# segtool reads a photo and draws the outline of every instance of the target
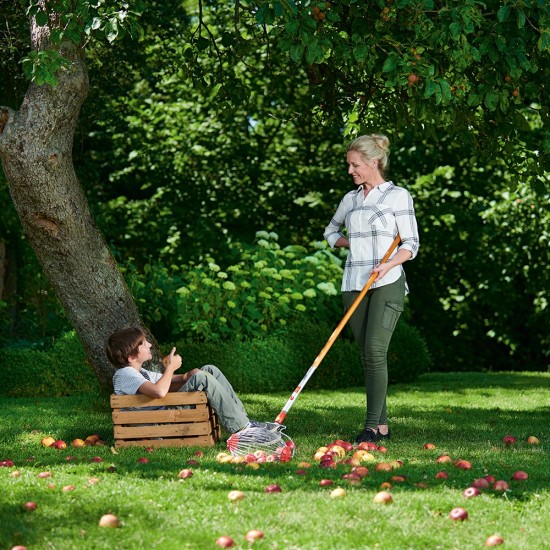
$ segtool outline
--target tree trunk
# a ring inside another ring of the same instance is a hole
[[[6,107],[0,107],[0,155],[11,195],[26,235],[46,275],[52,283],[69,319],[84,345],[89,360],[105,391],[111,390],[113,369],[107,359],[104,348],[108,336],[116,329],[129,325],[142,326],[135,303],[108,247],[93,220],[83,191],[76,177],[72,159],[73,138],[81,106],[88,94],[88,77],[79,50],[63,50],[64,55],[70,57],[72,64],[57,73],[59,84],[55,87],[31,83],[19,111],[14,111]],[[34,50],[48,48],[49,26],[38,27],[31,22],[31,39]]]

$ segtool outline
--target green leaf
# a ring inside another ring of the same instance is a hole
[[[486,106],[490,111],[494,111],[498,108],[499,97],[498,95],[495,91],[491,90],[490,91],[489,90],[485,96],[484,101],[484,102]]]
[[[462,29],[461,25],[457,22],[453,22],[450,26],[449,28],[450,28],[451,35],[453,39],[458,39],[462,31]]]
[[[524,15],[523,11],[518,11],[517,14],[517,24],[518,28],[522,28],[525,26],[526,18],[525,13]]]
[[[290,19],[285,26],[285,29],[287,33],[294,36],[298,34],[299,23],[298,19]]]
[[[398,57],[394,52],[393,52],[389,54],[389,55],[384,63],[382,70],[383,73],[394,71],[397,65]]]
[[[357,61],[361,61],[365,59],[368,55],[368,48],[364,43],[353,48],[353,53],[354,57]]]
[[[435,92],[436,90],[436,86],[434,81],[430,78],[429,77],[426,81],[425,89],[424,94],[424,98],[428,98],[432,96]]]
[[[497,13],[497,18],[499,22],[503,22],[507,20],[510,14],[510,9],[508,5],[505,5],[501,6]]]
[[[41,27],[47,25],[48,21],[48,16],[46,12],[44,11],[39,11],[36,15],[36,24]]]
[[[289,51],[290,56],[293,61],[297,62],[301,59],[304,52],[304,46],[299,42],[295,42],[291,47]]]
[[[323,61],[324,53],[322,49],[315,43],[307,48],[306,53],[306,59],[309,64],[319,63]]]
[[[448,82],[444,79],[440,81],[441,90],[444,102],[450,101],[452,99],[452,95],[451,88]]]

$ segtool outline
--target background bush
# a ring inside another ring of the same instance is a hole
[[[60,338],[48,349],[36,349],[25,347],[4,349],[0,355],[0,370],[3,374],[3,383],[0,388],[0,394],[7,396],[22,397],[51,396],[63,396],[101,391],[95,374],[86,361],[85,353],[79,340],[74,332],[68,332]]]

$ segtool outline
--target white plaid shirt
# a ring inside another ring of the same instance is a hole
[[[345,237],[341,230],[345,226],[350,245],[341,286],[342,291],[360,291],[366,283],[374,267],[380,263],[398,232],[401,238],[399,249],[410,250],[412,260],[417,254],[419,246],[419,237],[412,197],[406,189],[397,186],[390,181],[374,187],[365,198],[362,185],[344,196],[328,226],[324,229],[324,237],[332,249],[339,237]],[[373,283],[372,288],[383,286],[397,281],[403,272],[402,265],[391,269],[380,281]]]

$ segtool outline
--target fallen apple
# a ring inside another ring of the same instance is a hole
[[[322,479],[321,481],[320,479],[319,485],[323,487],[328,486],[330,486],[334,484],[333,480],[327,479]]]
[[[97,456],[91,458],[91,462],[99,463],[103,461],[103,459],[101,457]]]
[[[57,440],[50,446],[60,450],[65,449],[67,446],[64,440]]]
[[[387,491],[380,491],[374,496],[373,501],[373,502],[381,504],[386,504],[384,505],[390,504],[393,502],[393,498],[391,494]]]
[[[264,534],[261,530],[250,530],[246,533],[245,538],[245,540],[249,543],[254,543],[254,542],[263,538]]]
[[[29,511],[34,511],[37,509],[37,505],[36,502],[32,501],[28,501],[30,502],[25,502],[23,505],[23,509],[26,511],[31,512]]]
[[[363,466],[357,466],[352,469],[352,472],[358,475],[362,478],[368,476],[369,474],[369,469]]]
[[[192,459],[188,459],[186,463],[191,466],[200,466],[200,462],[196,460]]]
[[[474,479],[471,486],[479,490],[488,489],[490,485],[488,480],[485,478],[476,478],[478,479]]]
[[[282,490],[280,486],[276,484],[270,484],[265,488],[265,492],[267,493],[271,493],[282,492]]]
[[[437,463],[441,463],[452,462],[452,458],[448,455],[446,454],[442,454],[444,455],[440,455],[436,460]]]
[[[55,444],[55,440],[53,437],[49,436],[45,437],[41,440],[41,445],[45,447],[50,447],[54,442]]]
[[[463,521],[467,519],[468,519],[468,513],[465,509],[460,507],[455,507],[457,508],[453,508],[449,514],[449,516],[452,520],[457,521]]]
[[[516,438],[513,436],[511,435],[507,435],[503,437],[503,441],[505,444],[505,445],[509,446],[513,445],[516,441]]]
[[[469,487],[463,491],[463,496],[466,498],[471,498],[480,495],[480,491],[477,488],[472,486],[473,487]]]
[[[496,480],[496,478],[494,476],[490,475],[486,475],[485,478],[488,482],[490,484],[495,482]]]
[[[528,479],[528,475],[526,472],[519,470],[518,469],[512,476],[512,480],[519,481],[523,481]]]
[[[73,485],[67,485],[62,488],[63,493],[64,492],[69,492],[74,490],[75,488],[75,486]]]
[[[504,543],[504,540],[502,536],[496,534],[488,537],[485,542],[485,546],[490,547],[500,545]]]
[[[136,461],[139,463],[145,464],[149,463],[149,459],[145,457],[141,457]]]
[[[109,513],[110,514],[105,514],[101,517],[99,521],[99,525],[100,527],[111,528],[117,528],[120,526],[120,522],[116,515]]]
[[[386,472],[390,471],[393,469],[391,465],[389,463],[383,462],[381,462],[375,465],[375,471],[380,472],[378,471]]]
[[[393,484],[389,482],[385,481],[387,482],[382,482],[380,485],[380,489],[385,490],[390,490],[393,488]]]
[[[378,446],[377,448],[378,452],[382,453],[386,453],[387,452],[387,448],[384,446]]]
[[[85,441],[83,439],[77,438],[73,440],[71,444],[74,447],[81,447],[86,445]]]
[[[233,490],[228,493],[228,499],[233,502],[237,502],[245,498],[245,496],[244,492],[237,490]]]
[[[94,446],[96,443],[96,442],[100,440],[100,436],[96,434],[86,436],[85,443],[90,446]]]
[[[435,444],[431,443],[425,443],[423,446],[424,449],[429,450],[435,450],[436,448]]]
[[[11,550],[27,550],[27,547],[22,545],[16,545],[11,548]]]
[[[435,474],[435,478],[438,479],[447,479],[449,478],[449,474],[445,471],[440,471]]]
[[[12,478],[13,477],[16,478],[21,476],[21,472],[19,470],[15,470],[10,474]]]
[[[506,481],[502,480],[498,480],[494,482],[493,486],[493,490],[503,492],[509,489],[509,485]]]
[[[12,467],[15,465],[13,461],[9,459],[6,459],[0,462],[0,467]]]
[[[190,469],[182,469],[178,474],[178,478],[181,479],[185,479],[189,478],[193,476],[193,471]]]
[[[217,545],[223,548],[228,548],[233,547],[235,543],[234,542],[232,538],[228,536],[221,536],[216,539],[216,545]]]
[[[538,445],[540,444],[540,440],[535,436],[529,436],[526,441],[527,441],[528,444],[534,445]]]
[[[468,470],[472,468],[472,464],[469,461],[465,460],[458,460],[455,464],[456,468],[466,470]]]
[[[204,456],[204,452],[203,452],[199,450],[198,450],[194,452],[194,456],[199,457],[197,458],[202,458]]]
[[[49,471],[42,471],[44,472],[40,472],[37,476],[39,478],[48,478],[52,476],[51,472]]]
[[[330,498],[335,499],[345,497],[347,493],[345,489],[338,487],[334,489],[333,489],[330,494]]]

